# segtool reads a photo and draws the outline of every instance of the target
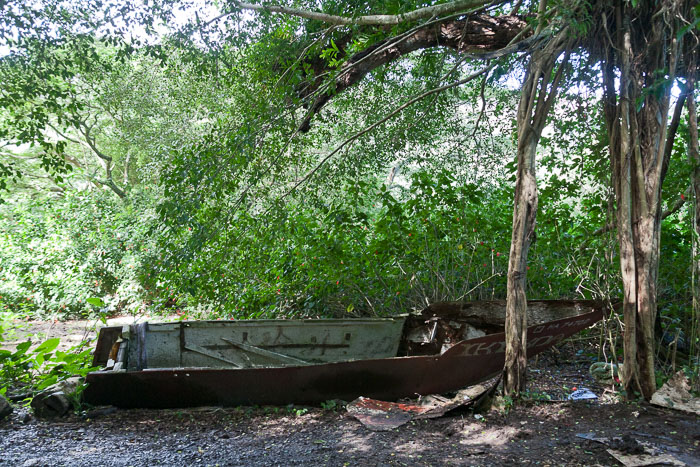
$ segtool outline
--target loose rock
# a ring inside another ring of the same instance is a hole
[[[4,419],[7,416],[13,412],[13,408],[7,400],[1,395],[0,396],[0,420]]]
[[[31,402],[31,406],[36,416],[43,418],[50,418],[62,416],[66,414],[73,409],[73,402],[75,399],[75,395],[82,382],[82,378],[74,377],[51,386],[36,396]]]

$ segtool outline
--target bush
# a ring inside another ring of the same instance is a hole
[[[436,174],[420,171],[412,175],[406,186],[388,190],[379,183],[361,182],[349,185],[337,197],[319,201],[291,202],[261,218],[236,212],[223,228],[211,228],[227,215],[219,212],[207,220],[205,208],[193,213],[183,212],[182,206],[161,208],[161,214],[168,227],[159,251],[164,255],[153,260],[158,273],[153,283],[158,293],[187,306],[184,311],[197,311],[221,317],[384,315],[405,312],[436,301],[504,298],[512,216],[512,189],[508,186],[484,189],[472,184],[459,182],[447,171]],[[572,270],[569,252],[577,252],[574,235],[561,236],[558,229],[541,226],[530,256],[531,271],[528,275],[531,298],[572,298],[591,294],[578,286],[598,279],[586,271]]]
[[[141,305],[148,292],[141,286],[140,276],[149,274],[142,262],[143,255],[148,253],[150,221],[148,215],[148,204],[125,204],[106,193],[98,192],[69,192],[63,199],[36,201],[26,198],[19,198],[0,207],[2,217],[6,220],[0,228],[0,310],[17,312],[24,316],[47,317],[84,316],[92,311],[86,300],[90,297],[101,297],[112,311],[136,310]]]
[[[0,349],[0,394],[5,395],[10,389],[15,394],[25,394],[29,397],[62,380],[75,376],[84,376],[95,368],[91,367],[92,358],[90,354],[90,349],[84,349],[79,345],[66,352],[56,350],[60,342],[58,338],[53,338],[34,346],[30,340],[18,344],[14,351]]]

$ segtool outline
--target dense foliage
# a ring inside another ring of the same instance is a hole
[[[95,311],[86,299],[100,296],[111,313],[174,312],[213,317],[310,316],[390,314],[419,308],[435,301],[504,298],[511,209],[510,184],[485,188],[472,183],[460,183],[450,172],[418,170],[400,184],[387,188],[385,181],[370,180],[346,185],[342,198],[313,203],[289,203],[262,216],[239,214],[225,231],[212,232],[202,225],[193,224],[173,232],[157,214],[160,196],[148,190],[133,190],[126,203],[107,190],[68,192],[56,199],[18,197],[0,206],[5,222],[0,233],[0,306],[2,310],[43,318],[86,316]],[[605,220],[604,201],[594,195],[580,196],[556,184],[544,189],[541,221],[531,257],[530,294],[539,298],[602,298],[619,293],[605,235],[591,236],[591,230]],[[662,263],[663,298],[677,308],[688,301],[687,289],[677,285],[688,273],[689,237],[687,217],[666,222],[664,252],[675,260]]]
[[[22,197],[0,206],[4,220],[1,244],[2,268],[0,286],[0,305],[3,309],[27,316],[59,318],[84,315],[92,310],[86,299],[93,297],[103,297],[106,304],[118,311],[136,311],[145,295],[139,276],[142,272],[141,263],[148,253],[148,246],[154,242],[148,237],[149,220],[147,211],[120,203],[114,196],[104,192],[83,193],[70,192],[60,199],[37,201]],[[134,195],[134,203],[139,206],[138,197]]]
[[[219,49],[210,57],[178,39],[169,41],[167,61],[154,60],[151,53],[127,55],[108,45],[94,49],[98,58],[86,70],[78,59],[73,70],[84,70],[72,83],[74,107],[57,108],[45,115],[73,170],[67,178],[42,169],[40,153],[31,148],[6,149],[4,153],[26,176],[12,184],[2,211],[0,306],[5,310],[43,317],[79,316],[93,312],[88,297],[100,297],[112,313],[172,312],[224,317],[363,314],[392,314],[440,300],[504,298],[512,210],[514,81],[521,73],[518,63],[503,62],[484,80],[434,96],[414,112],[406,111],[347,143],[347,136],[373,123],[410,96],[456,72],[452,55],[428,50],[410,57],[411,67],[393,63],[368,82],[337,97],[308,134],[295,132],[294,117],[273,101],[285,98],[300,80],[292,76],[281,84],[274,62],[298,52],[281,37],[237,51]],[[591,77],[580,71],[569,79],[572,87],[563,97],[542,146],[541,209],[538,234],[530,259],[529,287],[532,298],[594,297],[615,299],[619,293],[609,232],[596,232],[610,221],[608,172],[597,97],[579,91]],[[662,263],[664,303],[688,303],[686,280],[691,262],[677,260],[690,254],[690,224],[682,209],[666,221],[664,249],[675,260]],[[680,144],[668,186],[678,194],[687,175]],[[282,33],[280,29],[256,31],[257,39]],[[314,173],[303,185],[281,183],[308,175]],[[105,157],[109,159],[111,185],[104,180]],[[597,135],[592,145],[577,136],[592,132]],[[331,48],[322,54],[330,61],[335,54]],[[315,173],[319,157],[326,163]],[[12,71],[13,61],[1,64]]]

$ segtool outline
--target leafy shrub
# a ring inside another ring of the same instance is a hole
[[[237,212],[229,219],[226,214],[203,209],[188,212],[184,206],[161,206],[160,213],[167,226],[158,252],[161,256],[152,260],[156,272],[152,284],[158,295],[176,301],[188,311],[223,317],[381,315],[404,312],[436,301],[504,298],[512,213],[512,190],[509,186],[481,188],[474,184],[460,182],[447,171],[435,174],[417,170],[406,184],[389,190],[381,184],[362,181],[347,185],[338,196],[323,200],[306,199],[304,203],[291,202],[259,218],[248,213]],[[531,250],[528,278],[531,298],[555,298],[592,296],[590,281],[599,280],[588,270],[571,268],[571,256],[578,253],[574,234],[561,235],[561,226],[550,227],[540,226],[537,240]],[[574,225],[561,211],[560,223]]]
[[[36,201],[29,199],[19,199],[0,207],[2,216],[6,220],[0,228],[0,310],[17,312],[24,316],[63,317],[89,314],[91,310],[86,301],[89,297],[100,296],[113,311],[133,310],[141,306],[147,292],[141,285],[140,275],[147,275],[141,262],[142,254],[147,252],[149,247],[147,202],[126,204],[105,193],[68,192],[63,199]]]
[[[331,197],[289,201],[261,215],[241,210],[225,211],[226,200],[190,206],[163,201],[156,212],[157,195],[135,187],[126,203],[104,192],[67,192],[61,200],[35,200],[19,197],[0,207],[0,213],[6,221],[0,227],[0,311],[11,311],[23,316],[50,317],[86,316],[94,312],[86,299],[100,296],[108,312],[178,312],[183,317],[285,317],[395,314],[442,300],[504,299],[512,214],[512,187],[509,183],[483,186],[461,181],[448,171],[417,170],[405,181],[388,189],[380,182],[368,180],[341,185]],[[542,189],[537,236],[529,252],[528,298],[592,298],[619,294],[614,249],[605,239],[590,236],[590,216],[594,213],[599,224],[600,193],[562,198],[555,189]],[[678,223],[666,226],[664,234],[673,240],[663,247],[679,258],[688,251],[688,243],[678,239]],[[660,276],[671,278],[688,270],[676,262],[661,267]],[[660,300],[677,297],[688,291],[666,287]],[[687,328],[685,313],[678,323]],[[579,247],[588,238],[587,248]]]
[[[82,344],[74,347],[66,352],[56,350],[60,342],[59,338],[53,338],[36,345],[29,341],[19,343],[14,351],[0,349],[0,393],[6,394],[9,389],[16,393],[25,394],[32,394],[40,391],[60,381],[73,376],[84,376],[95,368],[91,367],[92,358],[89,349],[82,348]]]

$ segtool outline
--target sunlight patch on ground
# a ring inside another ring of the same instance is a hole
[[[430,449],[431,449],[430,443],[426,444],[423,440],[410,440],[400,444],[396,445],[394,448],[397,454],[400,454],[404,457],[411,459],[415,458],[419,459],[422,453]]]
[[[477,425],[476,427],[472,426],[462,431],[463,438],[460,442],[461,445],[470,446],[482,446],[487,445],[491,447],[503,446],[517,437],[521,430],[513,427],[506,426],[486,427]]]
[[[106,319],[106,324],[98,319],[61,321],[57,320],[33,321],[14,320],[10,323],[5,322],[4,341],[0,339],[0,349],[14,350],[19,343],[30,340],[37,343],[55,337],[62,338],[58,350],[65,351],[85,339],[89,340],[96,338],[98,329],[107,326],[123,326],[146,321],[155,322],[176,321],[177,316],[120,316]]]
[[[345,432],[341,438],[338,444],[344,447],[344,451],[348,453],[358,454],[359,453],[367,453],[372,451],[372,433],[361,434],[356,432]]]

